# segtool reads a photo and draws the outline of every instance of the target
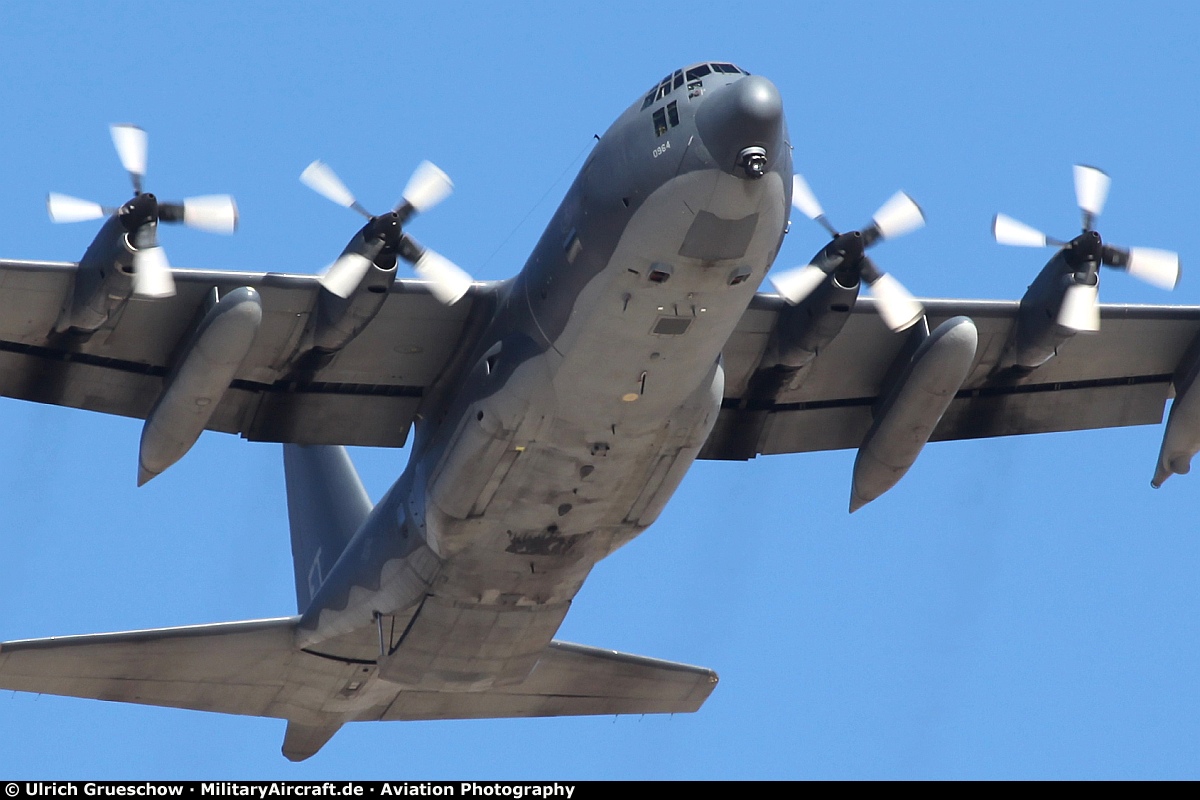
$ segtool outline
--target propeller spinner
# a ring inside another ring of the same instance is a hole
[[[881,271],[864,251],[882,240],[895,238],[921,228],[926,221],[919,207],[906,193],[898,192],[875,212],[870,225],[859,231],[840,233],[830,223],[815,195],[801,175],[794,175],[792,203],[802,213],[822,225],[833,238],[808,265],[786,271],[770,279],[778,291],[792,305],[800,303],[821,285],[829,275],[837,273],[844,277],[843,284],[851,287],[861,278],[876,301],[877,308],[886,325],[893,331],[903,331],[917,322],[924,314],[923,306],[892,276]]]
[[[415,214],[433,208],[452,193],[453,185],[446,173],[428,161],[422,162],[414,172],[404,189],[401,200],[391,212],[376,216],[363,207],[331,168],[320,161],[314,161],[301,174],[300,181],[333,202],[356,211],[369,220],[361,233],[369,248],[368,252],[358,252],[353,245],[322,273],[319,281],[329,291],[341,297],[348,297],[359,285],[372,264],[381,258],[400,258],[412,264],[415,272],[430,283],[431,292],[443,303],[451,305],[459,300],[471,286],[472,277],[444,257],[420,245],[403,231],[403,225]]]
[[[997,242],[1013,246],[1040,247],[1053,246],[1059,248],[1072,272],[1072,283],[1066,288],[1057,318],[1058,325],[1077,331],[1092,332],[1099,330],[1098,269],[1100,265],[1124,270],[1134,277],[1163,289],[1174,290],[1180,276],[1179,256],[1173,252],[1148,248],[1122,248],[1104,243],[1094,225],[1104,206],[1111,183],[1109,176],[1098,168],[1082,165],[1074,165],[1074,178],[1076,199],[1082,215],[1083,233],[1069,241],[1055,239],[1034,228],[1003,214],[998,214],[993,218],[992,232]]]
[[[227,195],[213,195],[188,198],[178,203],[160,203],[154,195],[142,192],[147,163],[148,142],[145,130],[133,125],[120,124],[110,126],[113,142],[123,166],[129,174],[133,185],[134,197],[118,208],[107,207],[95,202],[51,192],[46,200],[51,221],[62,223],[92,220],[115,214],[125,230],[133,252],[133,292],[140,297],[170,297],[176,292],[165,250],[157,244],[157,226],[159,222],[181,223],[197,229],[216,233],[231,234],[236,230],[238,214],[234,199]]]

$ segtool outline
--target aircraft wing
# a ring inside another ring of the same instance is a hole
[[[975,365],[931,437],[933,441],[1161,423],[1166,400],[1173,395],[1173,375],[1200,330],[1200,306],[1101,305],[1101,332],[1076,335],[1064,344],[1059,354],[1021,380],[1004,382],[989,377],[1001,356],[1017,318],[1017,301],[924,300],[930,329],[953,316],[964,315],[975,321],[979,337]],[[775,295],[757,295],[722,352],[727,381],[722,410],[700,458],[742,461],[759,455],[858,448],[872,424],[872,410],[892,364],[906,343],[907,335],[891,333],[880,321],[871,298],[860,298],[840,334],[799,374],[799,382],[766,402],[749,396],[748,387],[766,349],[784,301]]]
[[[529,677],[521,684],[480,692],[409,691],[382,681],[367,682],[374,671],[373,662],[347,662],[295,648],[293,632],[300,617],[283,618],[114,633],[57,637],[0,643],[0,688],[21,691],[227,713],[281,718],[319,725],[321,720],[336,719],[332,729],[349,720],[406,720],[691,712],[697,710],[716,685],[717,676],[707,669],[562,642],[551,642]]]
[[[453,307],[440,304],[420,281],[397,280],[376,318],[327,364],[303,380],[288,379],[289,363],[314,307],[319,288],[316,276],[173,269],[178,294],[169,299],[147,300],[132,297],[117,318],[83,342],[52,333],[64,299],[70,289],[76,265],[69,262],[0,261],[0,395],[144,419],[163,390],[163,381],[215,287],[221,294],[245,285],[259,292],[264,316],[252,349],[208,424],[208,429],[234,433],[259,441],[401,447],[425,390],[444,369],[457,349],[471,318],[488,307],[496,284],[477,284]]]

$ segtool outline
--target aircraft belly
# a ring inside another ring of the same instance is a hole
[[[438,552],[455,564],[470,551],[486,554],[477,565],[493,564],[496,552],[512,555],[520,568],[498,570],[536,584],[537,558],[552,559],[544,568],[564,574],[563,586],[549,595],[572,597],[591,565],[650,522],[661,508],[660,489],[673,490],[707,435],[722,394],[712,388],[724,376],[716,366],[719,354],[774,258],[785,222],[785,186],[776,173],[751,182],[716,170],[693,170],[676,176],[650,195],[628,222],[608,262],[573,300],[573,312],[550,348],[524,361],[499,389],[466,410],[430,481],[431,525]],[[654,267],[669,267],[669,279],[661,283],[648,279]],[[495,575],[479,584],[508,581]]]
[[[563,359],[554,371],[553,386],[559,413],[582,422],[653,426],[686,399],[705,377],[712,362],[716,360],[774,259],[786,220],[783,182],[774,172],[757,181],[747,181],[716,170],[697,170],[678,175],[650,195],[628,222],[608,263],[579,293],[567,323],[551,344]],[[669,272],[666,281],[655,283],[650,274],[656,270]]]
[[[784,185],[776,174],[751,182],[709,169],[679,174],[647,198],[626,225],[609,259],[570,301],[574,309],[545,350],[525,354],[497,386],[489,385],[490,367],[468,380],[487,389],[465,408],[430,463],[423,513],[427,542],[442,561],[426,595],[394,644],[389,633],[378,677],[401,686],[441,691],[479,691],[524,680],[549,642],[594,564],[652,524],[696,457],[718,415],[725,381],[718,356],[774,258],[785,222]],[[651,269],[668,269],[667,281],[650,280]]]

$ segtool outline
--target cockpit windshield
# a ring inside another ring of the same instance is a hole
[[[678,70],[662,79],[657,86],[648,93],[642,105],[642,110],[647,109],[657,101],[666,97],[674,91],[682,88],[686,81],[689,99],[703,94],[703,78],[711,74],[733,74],[750,75],[748,71],[729,63],[720,62],[695,65],[684,70]]]

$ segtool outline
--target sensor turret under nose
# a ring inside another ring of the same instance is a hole
[[[771,81],[760,76],[747,76],[707,93],[696,115],[696,123],[702,141],[721,169],[743,177],[758,178],[767,171],[771,160],[777,156],[783,145],[783,106],[778,90]]]

